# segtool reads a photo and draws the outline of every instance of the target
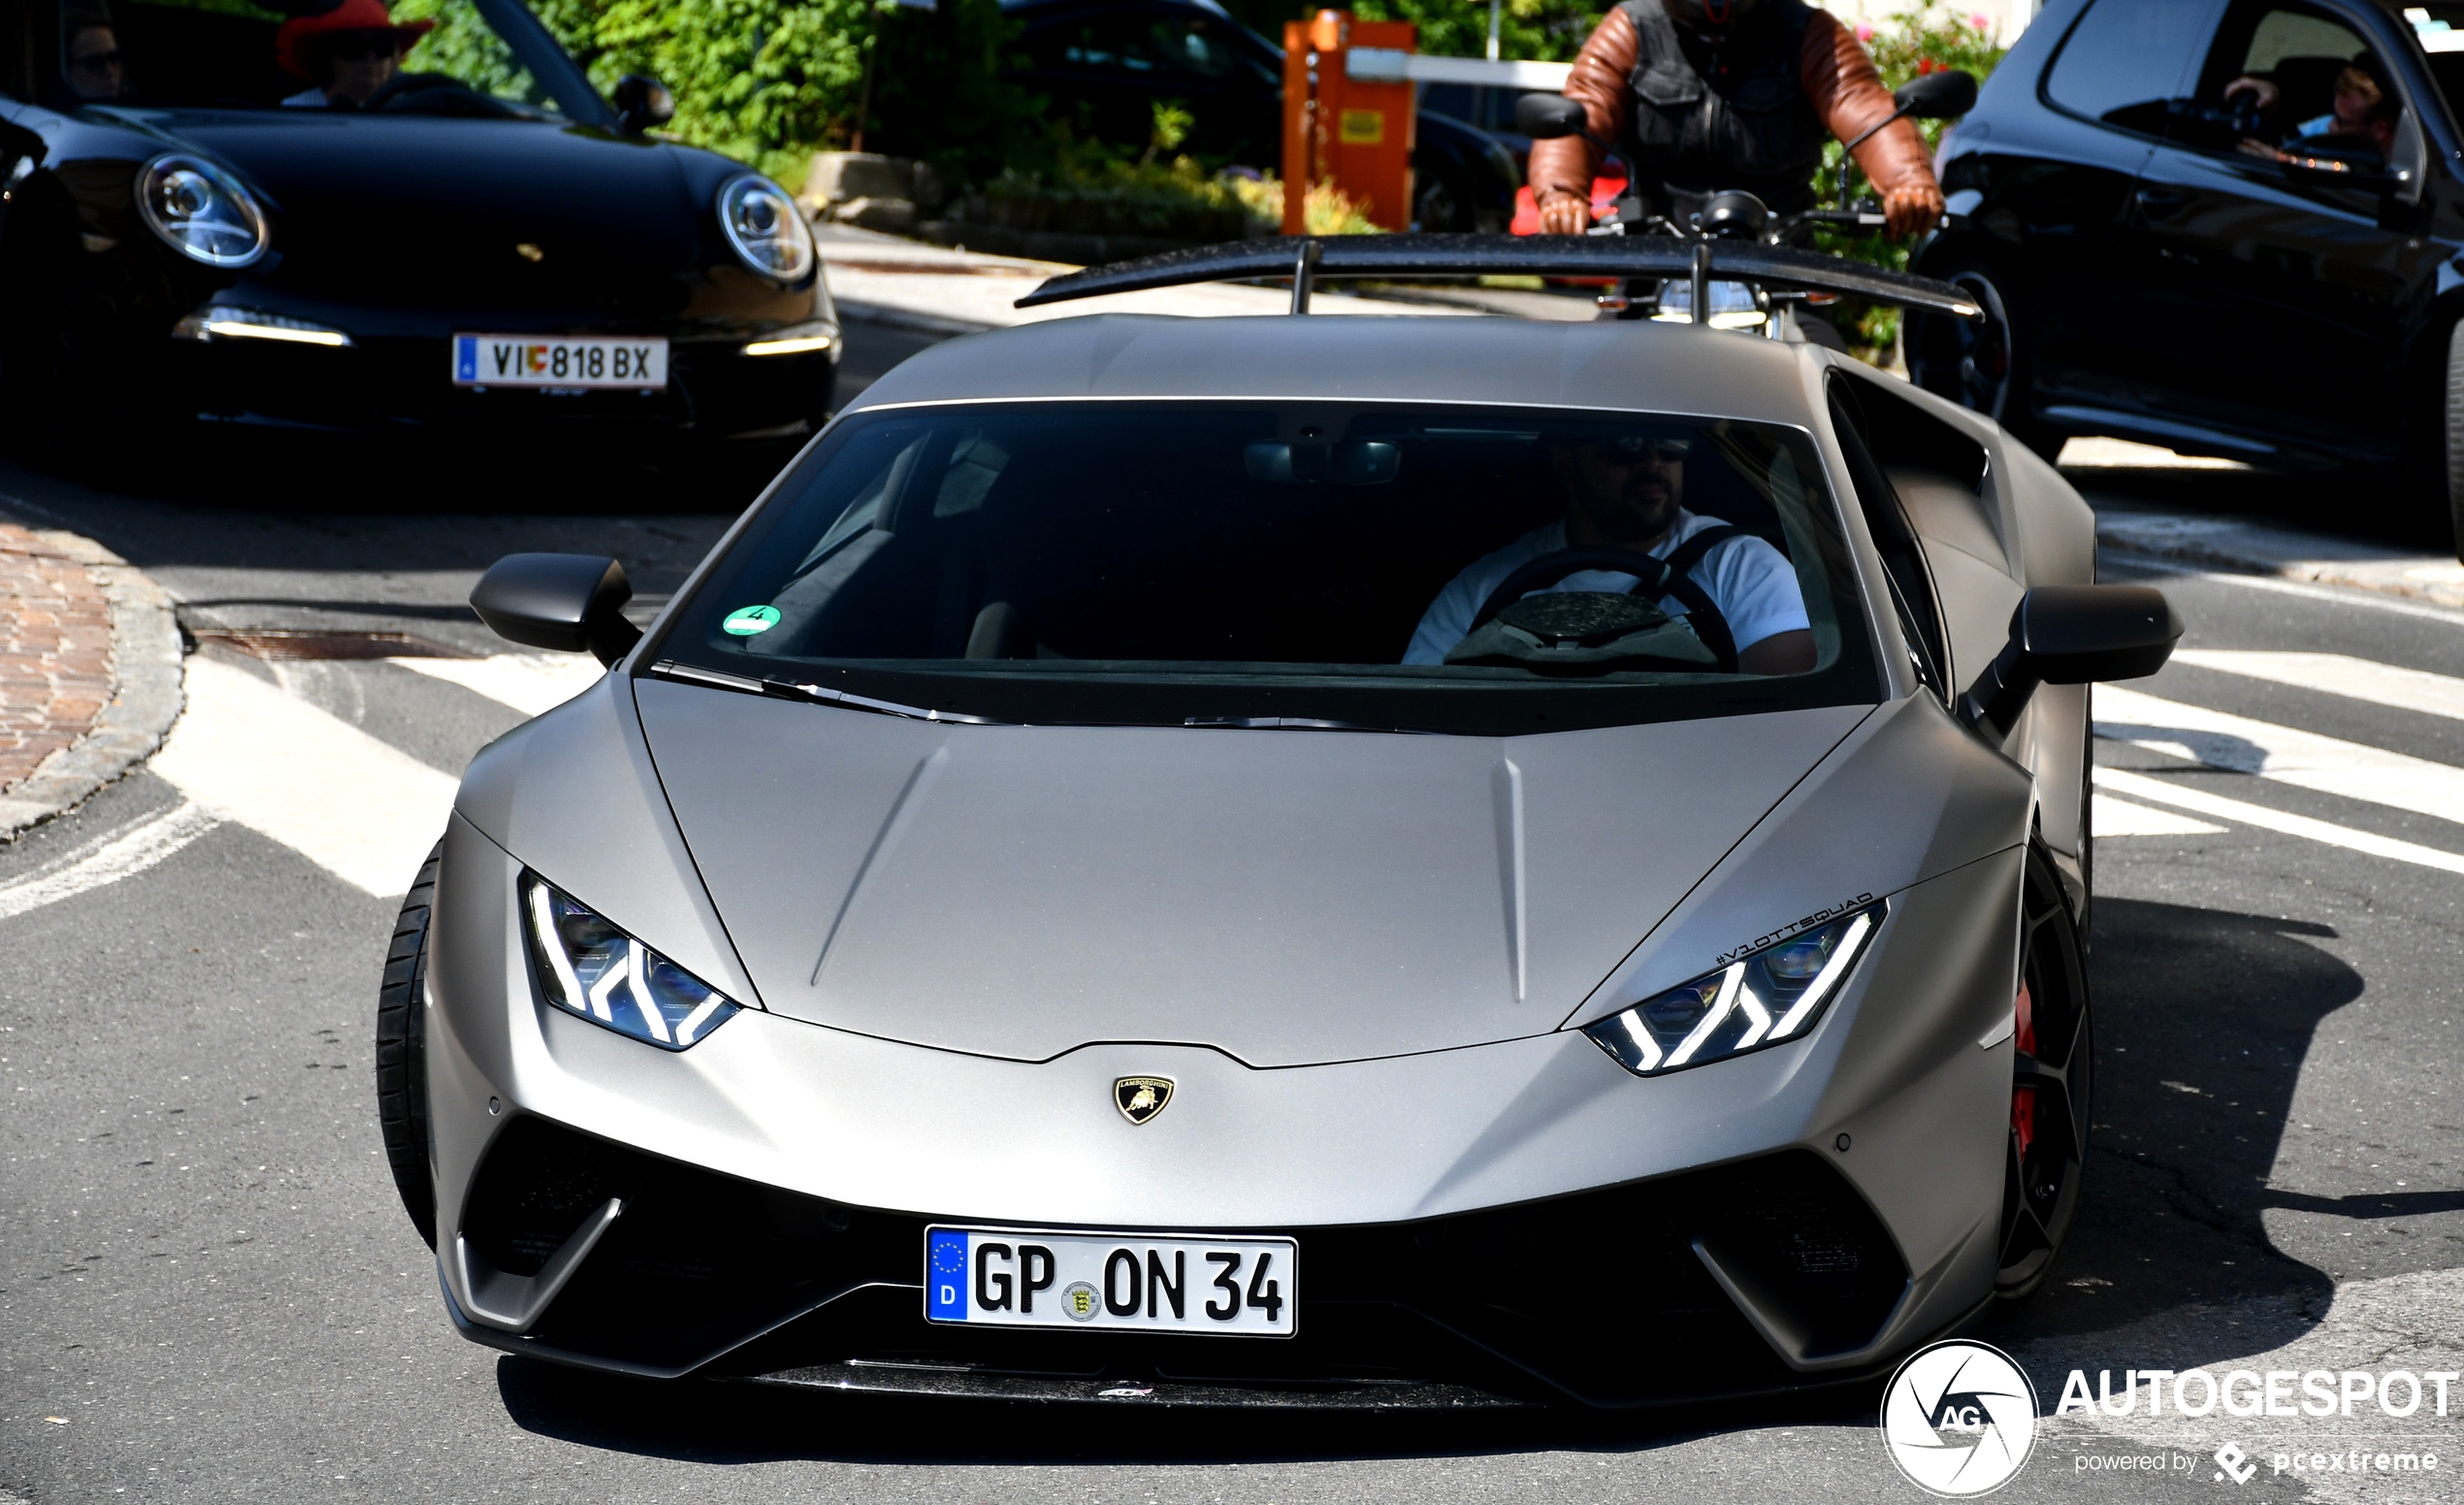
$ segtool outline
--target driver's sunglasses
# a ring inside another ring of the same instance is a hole
[[[401,48],[397,35],[391,31],[340,34],[326,44],[326,55],[335,61],[354,62],[380,57],[394,57],[399,55]]]
[[[122,64],[124,54],[115,49],[108,51],[72,56],[69,61],[72,69],[97,71],[119,68]]]

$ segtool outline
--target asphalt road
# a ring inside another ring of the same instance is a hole
[[[655,605],[760,485],[760,461],[693,480],[613,465],[582,476],[453,474],[451,465],[242,448],[208,482],[106,467],[82,482],[0,462],[0,505],[98,537],[171,589],[205,643],[191,676],[194,720],[245,715],[264,759],[298,758],[297,800],[330,802],[331,830],[193,814],[202,788],[238,775],[198,740],[0,854],[0,1489],[33,1501],[775,1500],[1914,1500],[1875,1437],[1875,1390],[1613,1423],[1552,1417],[1331,1419],[937,1406],[599,1380],[495,1354],[453,1335],[428,1254],[398,1208],[377,1145],[370,1034],[377,972],[397,903],[353,863],[418,835],[430,812],[351,770],[395,767],[399,786],[434,789],[553,691],[553,668],[503,653],[460,605],[480,568],[518,547],[615,552]],[[2050,1411],[2067,1370],[2464,1369],[2464,615],[2216,576],[2155,574],[2190,624],[2188,660],[2098,703],[2115,796],[2099,807],[2095,976],[2102,1071],[2086,1212],[2052,1285],[1981,1328],[2026,1366]],[[2055,1418],[2005,1498],[2459,1499],[2450,1476],[2223,1480],[2207,1458],[2227,1442],[2257,1457],[2357,1442],[2464,1454],[2463,1385],[2445,1418]],[[215,633],[268,628],[401,632],[489,658],[485,671],[393,660],[269,662],[229,650]],[[865,328],[848,385],[924,343]],[[2157,1454],[2197,1462],[2157,1475],[2107,1472],[2091,1460]],[[1604,1311],[1604,1334],[1660,1364],[1687,1362],[1623,1328]]]

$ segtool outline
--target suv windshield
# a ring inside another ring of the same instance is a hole
[[[62,110],[92,106],[362,111],[611,123],[611,114],[577,64],[519,0],[401,0],[389,9],[381,0],[270,6],[234,0],[59,0],[58,59],[46,103]]]
[[[1808,437],[1794,429],[1730,420],[1505,408],[1248,403],[939,406],[859,414],[838,425],[791,474],[675,615],[652,653],[655,671],[712,671],[787,694],[861,697],[915,710],[1028,723],[1310,724],[1500,735],[1875,701],[1876,676],[1834,505]]]

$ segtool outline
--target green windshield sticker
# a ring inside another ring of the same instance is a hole
[[[781,612],[774,606],[763,605],[742,607],[729,614],[722,623],[725,633],[738,637],[751,637],[767,631],[781,620]]]

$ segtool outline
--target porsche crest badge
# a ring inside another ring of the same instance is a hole
[[[1175,1085],[1170,1079],[1149,1076],[1131,1076],[1117,1079],[1114,1085],[1115,1102],[1123,1117],[1134,1126],[1143,1125],[1161,1113],[1171,1100]]]

